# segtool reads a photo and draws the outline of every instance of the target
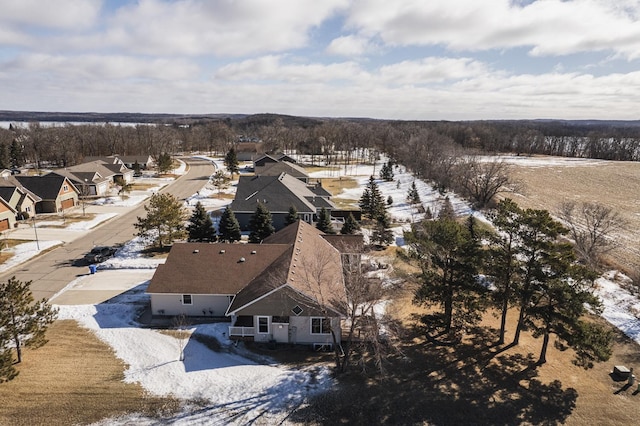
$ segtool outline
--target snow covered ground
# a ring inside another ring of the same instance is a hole
[[[120,249],[112,259],[100,265],[100,271],[95,275],[117,273],[118,284],[129,289],[119,296],[103,303],[83,305],[58,305],[60,318],[76,320],[114,348],[116,355],[126,363],[125,381],[139,383],[149,392],[156,395],[172,395],[185,401],[185,408],[172,418],[162,420],[162,424],[184,425],[237,424],[253,423],[262,424],[286,423],[287,414],[297,406],[301,405],[310,394],[330,389],[334,383],[326,366],[303,370],[286,369],[265,358],[257,358],[239,346],[233,346],[226,336],[227,324],[211,324],[188,327],[189,338],[184,341],[156,330],[141,328],[136,320],[149,298],[144,292],[149,280],[139,278],[142,270],[152,271],[161,261],[148,259],[140,255],[142,244],[137,238]],[[640,344],[640,301],[623,287],[628,278],[611,271],[597,281],[597,292],[604,301],[604,317]],[[403,246],[402,231],[421,216],[405,202],[408,191],[414,179],[403,167],[394,168],[394,182],[386,182],[376,179],[382,194],[394,200],[388,211],[395,222],[401,224],[395,229],[396,245]],[[187,204],[192,206],[199,200],[209,210],[222,207],[230,202],[230,198],[218,198],[216,189],[209,182],[203,189],[188,199]],[[363,189],[374,170],[372,166],[360,165],[347,175],[357,180],[359,187],[334,196],[359,200]],[[414,180],[423,204],[437,214],[445,198],[423,181]],[[99,424],[108,425],[127,424],[146,425],[157,424],[159,420],[133,415],[108,419]],[[454,194],[448,194],[457,213],[480,215]],[[61,293],[93,286],[89,275],[74,280]],[[33,255],[38,252],[29,243],[16,247],[14,259],[25,260],[21,252]],[[313,172],[312,177],[337,177],[336,171]],[[218,343],[213,350],[202,342],[214,338]],[[60,241],[40,242],[41,250],[48,244],[55,245]],[[236,180],[224,192],[234,193]],[[180,362],[181,344],[184,344],[184,360]],[[215,159],[221,169],[221,161]]]

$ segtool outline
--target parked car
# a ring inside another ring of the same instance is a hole
[[[114,255],[117,249],[113,247],[102,246],[95,247],[88,253],[84,256],[84,260],[88,262],[89,264],[93,264],[102,262],[110,257]]]

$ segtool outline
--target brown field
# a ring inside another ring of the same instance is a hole
[[[625,231],[617,236],[620,246],[611,253],[607,260],[612,268],[618,268],[634,276],[640,272],[640,163],[603,161],[595,165],[583,165],[536,167],[514,166],[512,170],[513,177],[522,183],[523,187],[518,194],[509,194],[521,207],[546,209],[553,213],[563,201],[596,202],[611,207],[621,215],[627,223]]]
[[[124,364],[116,358],[111,348],[102,342],[89,331],[78,326],[75,321],[55,321],[47,334],[49,341],[45,346],[36,350],[25,350],[22,363],[18,365],[19,375],[12,381],[0,384],[0,425],[59,425],[88,424],[109,417],[130,412],[140,412],[152,416],[158,416],[176,411],[181,403],[175,399],[147,396],[140,385],[123,383]]]
[[[331,193],[334,194],[339,194],[346,189],[356,188],[358,184],[356,180],[352,178],[342,177],[344,178],[325,178],[321,179],[323,187]],[[332,197],[331,200],[340,208],[352,208],[358,205],[358,200],[336,197]]]

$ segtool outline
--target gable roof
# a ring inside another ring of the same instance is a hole
[[[77,192],[78,192],[74,185],[65,177],[54,173],[50,173],[43,176],[14,176],[20,184],[38,196],[43,200],[54,200],[58,197],[60,190],[65,182],[69,184]]]
[[[184,243],[174,243],[165,264],[159,265],[147,289],[147,293],[206,294],[224,294],[231,295],[235,294],[260,274],[286,251],[290,249],[290,245],[271,245],[267,246],[248,244],[234,244]]]
[[[229,315],[254,303],[267,295],[282,291],[286,294],[297,294],[301,302],[325,306],[334,313],[340,314],[342,302],[346,298],[340,253],[322,237],[322,233],[314,227],[299,220],[264,240],[263,244],[195,243],[174,243],[165,264],[159,265],[147,289],[146,293],[235,295],[227,313]]]
[[[0,188],[3,192],[3,194],[9,194],[9,198],[16,190],[22,194],[21,201],[26,197],[31,198],[34,202],[38,202],[43,199],[25,187],[13,176],[5,176],[0,179]],[[6,197],[5,200],[9,200]]]
[[[240,176],[235,197],[230,207],[235,212],[254,212],[259,201],[271,212],[287,212],[292,204],[299,213],[315,213],[318,209],[323,207],[335,210],[335,205],[329,200],[314,193],[307,184],[296,178],[282,172],[279,176]]]
[[[288,174],[297,178],[308,178],[309,176],[305,169],[296,164],[285,161],[274,163],[268,163],[263,166],[265,168],[261,168],[257,174],[267,176],[275,176],[279,175],[284,172]]]

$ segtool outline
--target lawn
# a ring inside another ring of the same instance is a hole
[[[175,412],[180,406],[179,400],[149,396],[138,384],[127,384],[123,382],[125,364],[115,357],[112,349],[87,330],[78,326],[75,321],[56,321],[51,327],[47,335],[50,343],[36,350],[25,350],[22,364],[17,365],[20,374],[12,381],[0,384],[0,425],[61,425],[86,424],[117,415],[130,412],[141,412],[153,417],[166,415]]]

